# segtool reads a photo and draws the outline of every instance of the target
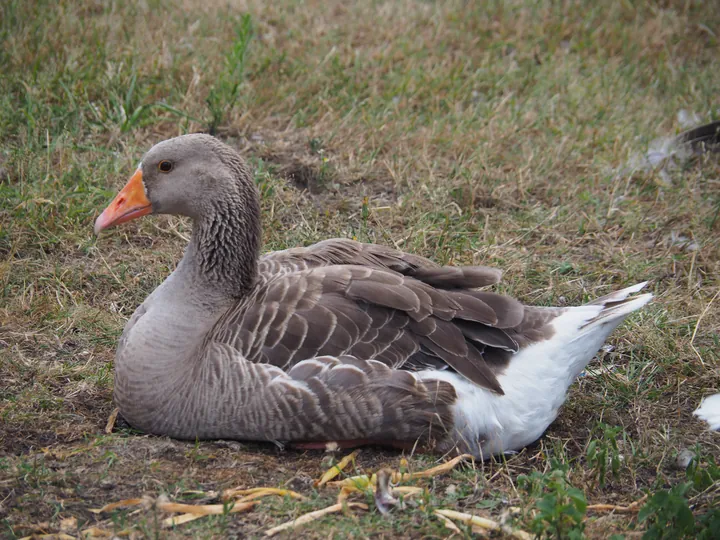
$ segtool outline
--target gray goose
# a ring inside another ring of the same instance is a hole
[[[248,166],[236,151],[211,136],[195,133],[160,142],[148,151],[135,173],[95,223],[95,232],[151,213],[189,216],[193,221],[192,239],[176,269],[138,308],[127,323],[118,344],[115,365],[114,399],[123,417],[140,431],[183,439],[228,439],[287,442],[306,448],[322,448],[331,441],[342,447],[377,444],[407,448],[417,444],[430,450],[472,452],[476,457],[517,450],[539,438],[557,415],[570,386],[622,319],[651,300],[652,294],[635,295],[646,283],[629,287],[581,306],[564,308],[525,306],[514,299],[482,289],[500,281],[500,271],[482,266],[451,267],[387,247],[341,239],[260,255],[261,229],[259,197]]]

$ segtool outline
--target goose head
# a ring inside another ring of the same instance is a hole
[[[229,203],[234,203],[242,213],[252,212],[253,203],[257,197],[250,173],[245,163],[236,152],[213,137],[202,134],[191,134],[159,142],[149,150],[128,182],[95,222],[94,230],[96,234],[103,230],[149,214],[168,214],[186,216],[198,221],[209,216]]]
[[[169,214],[191,217],[194,223],[191,244],[184,257],[187,266],[194,270],[195,281],[204,282],[204,287],[223,291],[227,296],[237,297],[247,293],[255,276],[261,236],[259,195],[251,174],[245,162],[235,150],[209,135],[192,134],[178,137],[158,143],[147,152],[134,174],[110,204],[95,221],[94,230],[96,234],[105,229],[150,214]]]

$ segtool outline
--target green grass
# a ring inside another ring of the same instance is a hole
[[[696,537],[718,526],[720,440],[690,415],[703,396],[720,390],[720,298],[711,303],[720,286],[720,168],[716,157],[683,163],[665,183],[657,171],[627,170],[627,163],[653,140],[679,132],[678,111],[692,110],[709,122],[720,115],[720,11],[700,0],[642,2],[497,0],[480,4],[460,2],[248,2],[246,10],[216,2],[150,0],[144,3],[8,1],[0,5],[0,476],[0,531],[8,537],[59,531],[74,517],[79,529],[95,526],[116,532],[131,528],[143,536],[260,536],[268,527],[332,503],[337,492],[311,487],[325,468],[319,455],[277,451],[270,445],[191,444],[146,437],[127,429],[103,433],[112,405],[112,359],[117,338],[134,308],[175,268],[190,230],[186,220],[166,217],[145,219],[95,239],[91,224],[154,142],[185,132],[210,131],[241,150],[255,168],[262,195],[265,249],[279,249],[339,236],[387,244],[453,264],[488,264],[505,270],[499,290],[540,306],[576,304],[620,286],[650,279],[656,300],[612,335],[610,345],[574,387],[560,415],[540,443],[516,455],[461,469],[422,485],[428,493],[384,517],[374,510],[326,517],[302,530],[305,536],[447,537],[448,531],[431,515],[434,508],[454,508],[497,519],[507,513],[515,527],[545,535]],[[88,510],[124,498],[167,494],[172,500],[214,502],[211,492],[236,486],[288,486],[308,496],[309,501],[267,500],[250,513],[204,518],[169,531],[158,530],[163,513],[128,510],[97,516]],[[398,464],[398,453],[365,449],[356,463],[364,472]],[[583,508],[597,503],[627,504],[649,494],[644,512],[610,515]],[[700,456],[688,474],[675,465],[676,456],[687,447]],[[433,457],[411,456],[414,470],[432,465]],[[673,241],[679,234],[698,244],[694,250]],[[519,476],[533,479],[533,487],[520,487]],[[558,513],[569,503],[571,518]]]

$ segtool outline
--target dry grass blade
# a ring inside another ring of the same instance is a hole
[[[368,506],[362,503],[349,503],[345,504],[337,504],[315,511],[303,515],[294,520],[282,524],[265,531],[265,535],[269,537],[289,529],[296,528],[321,518],[329,514],[339,512],[343,510],[343,508],[357,508],[367,510]]]
[[[36,540],[40,539],[55,540],[75,540],[77,537],[69,535],[62,533],[51,533],[49,534],[45,534],[28,536],[26,537],[20,538],[20,540]]]
[[[691,347],[703,366],[706,365],[700,353],[697,349],[694,344],[697,333],[700,326],[701,322],[716,299],[720,293],[720,288],[715,294],[707,305],[704,309],[698,319],[691,337],[690,344]]]
[[[607,504],[596,504],[587,506],[587,511],[603,512],[626,513],[633,513],[638,512],[649,496],[647,494],[638,500],[633,502],[626,506]]]
[[[358,454],[359,454],[360,450],[356,450],[344,457],[336,464],[326,471],[320,480],[315,483],[315,486],[318,487],[325,485],[329,481],[339,475],[344,469],[349,464],[354,461]]]
[[[475,528],[482,529],[477,532],[496,531],[500,531],[513,538],[520,540],[529,540],[533,537],[526,532],[505,526],[495,521],[470,514],[446,509],[437,509],[434,514],[458,521]]]

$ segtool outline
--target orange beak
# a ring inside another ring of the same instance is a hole
[[[110,204],[97,219],[94,226],[94,231],[96,235],[101,231],[108,228],[131,220],[148,214],[152,212],[152,206],[145,193],[144,185],[142,179],[142,172],[139,168]]]

